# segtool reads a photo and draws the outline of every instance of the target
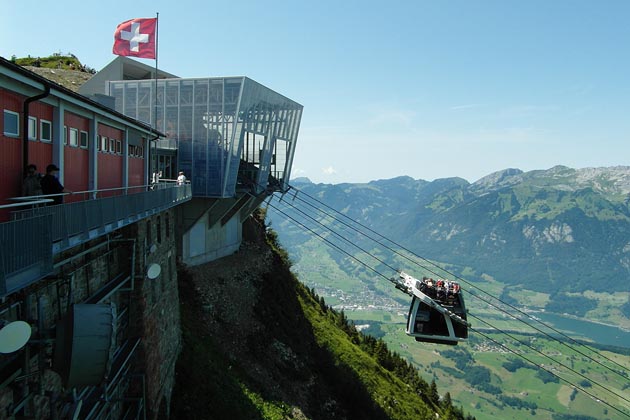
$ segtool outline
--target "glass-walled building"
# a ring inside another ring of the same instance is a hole
[[[234,197],[239,188],[259,192],[263,190],[284,191],[288,188],[290,173],[303,107],[299,104],[246,77],[231,77],[227,78],[159,79],[157,83],[157,98],[155,98],[156,84],[154,80],[113,81],[108,83],[110,95],[115,98],[115,110],[149,124],[156,123],[156,129],[167,134],[162,149],[177,152],[172,156],[167,155],[157,156],[157,165],[164,165],[164,175],[183,171],[192,184],[193,195],[199,197]]]

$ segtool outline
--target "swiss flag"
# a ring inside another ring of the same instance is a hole
[[[113,54],[127,56],[132,56],[142,58],[155,59],[156,55],[156,36],[157,18],[136,18],[124,22],[118,25],[114,34]]]

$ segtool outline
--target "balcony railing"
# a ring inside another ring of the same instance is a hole
[[[11,212],[11,221],[0,224],[0,295],[6,295],[20,289],[52,272],[52,260],[54,255],[58,253],[185,202],[192,198],[191,184],[178,185],[171,183],[162,183],[145,191],[50,206],[27,203],[33,208]],[[89,191],[87,196],[97,196],[101,191]]]
[[[30,219],[13,221],[0,224],[0,296],[4,296],[18,290],[31,283],[33,279],[39,279],[53,271],[52,247],[51,243],[52,219],[50,215],[34,216]]]

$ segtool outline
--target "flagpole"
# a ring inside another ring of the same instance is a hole
[[[153,128],[157,131],[157,111],[158,103],[157,99],[158,93],[158,48],[159,38],[158,34],[159,24],[159,12],[156,12],[156,20],[155,43],[155,62],[154,85],[155,89],[154,104],[154,111]],[[148,165],[152,168],[151,173],[151,180],[153,177],[152,173],[157,172],[157,142],[153,142],[155,143],[155,150],[152,158]],[[149,144],[149,151],[151,147]],[[155,161],[155,164],[152,162]]]
[[[154,123],[154,129],[158,130],[157,129],[157,90],[158,68],[158,48],[159,38],[158,34],[159,26],[159,12],[156,12],[156,20],[155,43],[155,72],[154,77],[155,87],[154,110],[154,116],[155,114]]]

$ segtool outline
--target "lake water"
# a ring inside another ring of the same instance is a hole
[[[611,345],[630,348],[630,333],[619,328],[600,324],[583,320],[578,320],[550,313],[537,313],[534,315],[547,324],[551,324],[555,328],[564,332],[570,331],[569,336],[573,338],[580,338],[580,336],[594,341],[603,344]]]

